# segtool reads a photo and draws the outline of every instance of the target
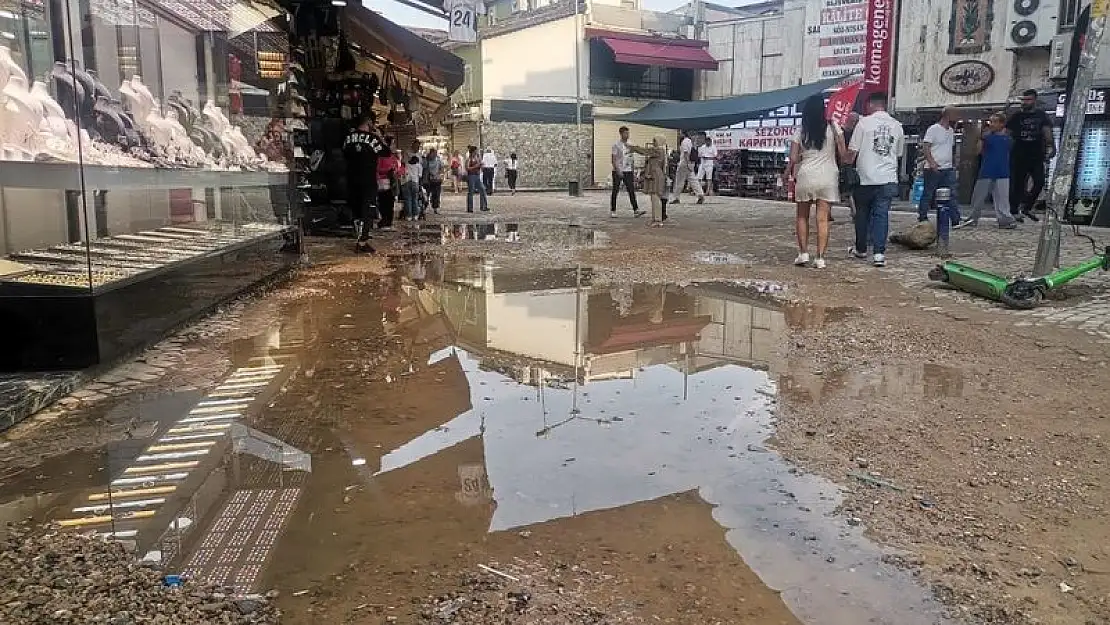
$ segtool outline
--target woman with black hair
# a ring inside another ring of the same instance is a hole
[[[826,119],[824,99],[820,95],[810,97],[804,104],[802,115],[802,125],[791,141],[790,162],[787,168],[787,175],[794,178],[796,209],[796,233],[799,252],[794,265],[803,266],[811,264],[808,250],[810,207],[817,204],[817,254],[812,265],[820,270],[826,266],[825,255],[828,243],[828,228],[831,203],[839,201],[839,180],[838,157],[847,160],[847,150],[841,130]]]

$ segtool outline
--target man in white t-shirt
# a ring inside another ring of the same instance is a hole
[[[622,183],[626,188],[629,196],[632,209],[635,217],[643,216],[644,212],[639,210],[635,190],[632,151],[628,144],[630,133],[629,128],[623,126],[619,128],[619,139],[613,146],[611,152],[612,176],[611,205],[611,217],[616,217],[616,203]]]
[[[484,0],[446,0],[443,5],[449,20],[449,35],[448,40],[453,42],[474,43],[477,39],[477,19],[479,15],[486,15],[486,9]]]
[[[942,112],[939,121],[928,128],[923,138],[922,149],[925,160],[925,165],[923,174],[924,190],[918,208],[918,221],[928,221],[936,190],[940,188],[950,188],[953,192],[952,206],[957,208],[955,217],[959,222],[959,213],[954,194],[957,182],[957,171],[954,166],[955,132],[953,126],[958,117],[958,111],[952,107],[946,107]]]
[[[482,181],[489,195],[494,194],[494,189],[496,169],[498,162],[496,155],[492,148],[486,148],[481,160],[482,170]]]
[[[885,266],[885,251],[889,228],[889,210],[892,202],[899,194],[899,175],[898,162],[904,150],[904,132],[901,124],[887,113],[887,97],[885,93],[872,93],[868,99],[868,115],[860,119],[853,133],[849,146],[849,160],[855,162],[861,183],[853,193],[856,205],[855,226],[855,244],[849,252],[857,258],[866,258],[869,245],[872,253],[872,264],[877,267]]]
[[[703,145],[698,148],[699,164],[696,178],[700,187],[701,181],[705,180],[705,195],[713,195],[713,177],[715,164],[718,154],[717,148],[714,146],[712,137],[707,134]]]
[[[670,203],[675,204],[680,203],[680,197],[687,183],[689,184],[698,198],[698,204],[704,203],[704,195],[700,184],[693,170],[691,154],[693,150],[693,142],[687,132],[683,132],[683,138],[680,144],[680,157],[677,165]]]

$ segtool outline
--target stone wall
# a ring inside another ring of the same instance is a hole
[[[481,130],[482,148],[491,147],[502,162],[513,152],[517,153],[520,164],[518,188],[525,189],[550,188],[566,189],[569,181],[575,178],[575,162],[580,167],[587,186],[592,186],[592,157],[593,135],[592,124],[583,123],[581,130],[581,153],[578,153],[574,124],[547,124],[520,122],[483,122]],[[499,167],[494,188],[505,189],[504,167]]]

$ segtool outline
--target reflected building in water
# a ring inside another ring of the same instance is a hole
[[[706,283],[687,286],[637,284],[595,285],[590,269],[517,270],[479,261],[449,265],[435,298],[455,333],[455,343],[481,359],[484,366],[505,372],[519,382],[535,385],[633,378],[639,369],[661,363],[690,373],[730,363],[769,371],[787,323],[783,308],[755,298],[745,286],[727,283]]]

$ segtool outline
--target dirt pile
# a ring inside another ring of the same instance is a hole
[[[254,624],[267,625],[280,623],[280,612],[270,604],[273,596],[234,596],[225,589],[191,584],[187,581],[171,585],[159,569],[140,564],[135,556],[124,544],[46,527],[21,525],[8,527],[6,539],[0,545],[0,623],[19,625],[36,623],[130,625],[138,623],[184,625],[218,624],[225,625]]]

